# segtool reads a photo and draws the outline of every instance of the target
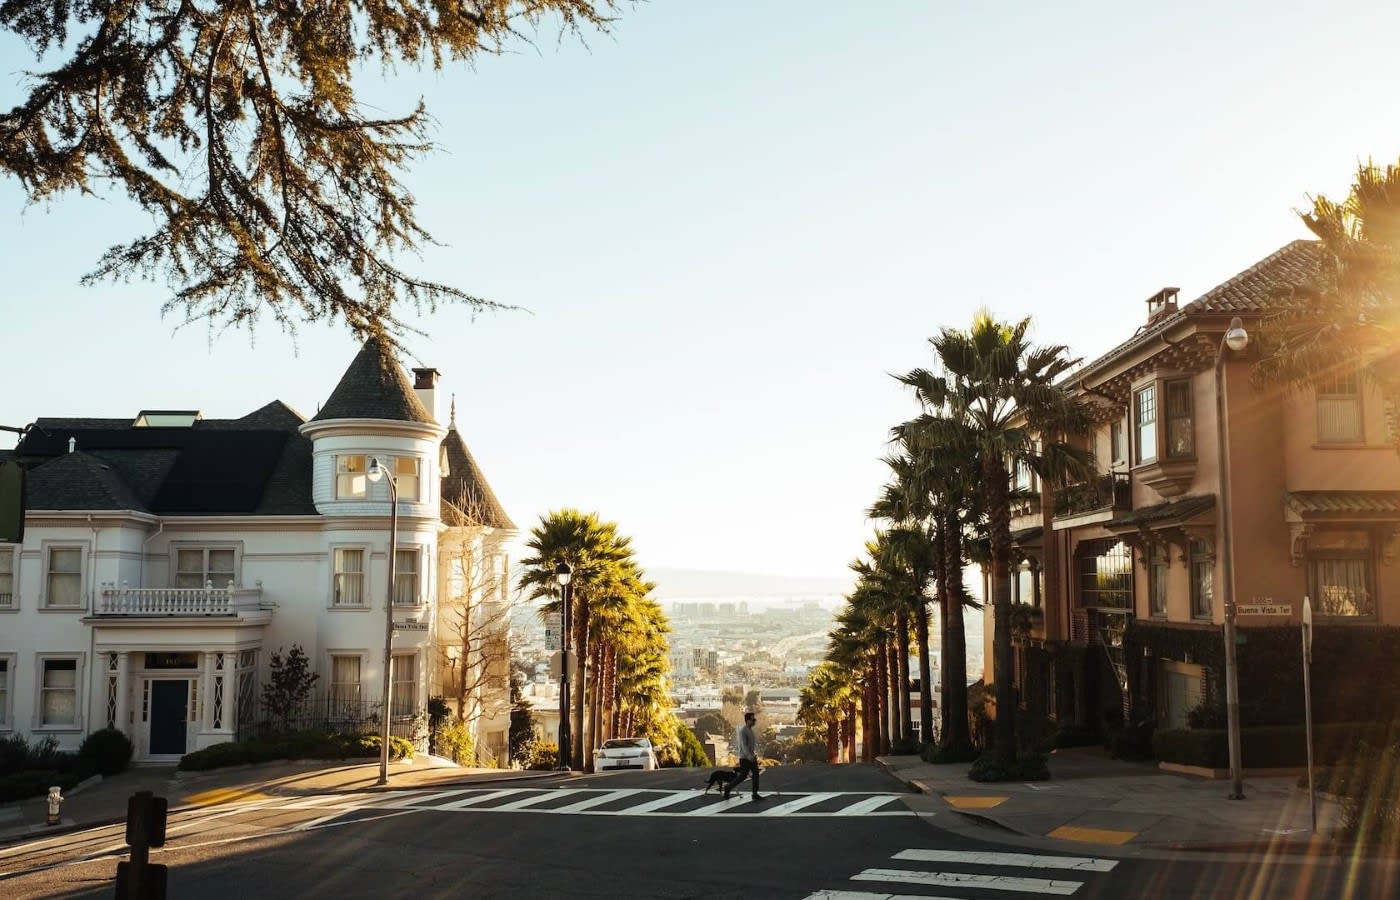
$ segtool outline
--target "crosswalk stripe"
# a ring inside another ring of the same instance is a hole
[[[523,792],[518,788],[491,791],[467,797],[463,799],[430,807],[431,809],[446,810],[460,809],[489,801],[501,797],[508,796]]]
[[[939,897],[928,895],[911,895],[833,890],[823,890],[809,895],[803,900],[967,900],[967,898],[957,898]]]
[[[368,804],[374,807],[386,809],[404,808],[429,804],[436,801],[459,796],[469,792],[466,790],[459,789],[455,790],[432,793],[422,792],[415,792],[406,797],[382,803],[376,803]]]
[[[809,806],[815,805],[829,799],[840,796],[840,792],[825,792],[812,794],[763,809],[758,815],[767,816],[781,816],[786,815]]]
[[[943,863],[961,863],[979,865],[1053,869],[1065,869],[1081,871],[1110,872],[1117,866],[1117,860],[1066,856],[1041,856],[1021,853],[979,852],[909,849],[895,854],[892,858],[896,860]]]
[[[571,796],[581,792],[570,788],[561,790],[550,790],[544,791],[539,794],[493,807],[493,809],[498,811],[522,809],[554,799]]]
[[[654,800],[635,806],[629,807],[624,811],[628,814],[635,814],[648,812],[676,804],[698,796],[692,791],[685,791],[681,792],[673,792]]]
[[[880,881],[934,887],[959,887],[1006,891],[1017,891],[1068,896],[1074,894],[1084,883],[1078,881],[1048,880],[1011,876],[887,869],[867,869],[850,878],[854,881]]]
[[[895,797],[886,795],[882,796],[871,797],[848,806],[836,811],[833,815],[848,816],[859,815],[873,811],[889,803]]]
[[[642,789],[623,789],[599,793],[569,805],[552,809],[551,812],[560,813],[570,813],[579,812],[636,794],[640,793]]]

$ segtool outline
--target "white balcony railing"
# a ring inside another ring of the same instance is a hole
[[[93,614],[99,616],[194,617],[236,616],[241,613],[269,609],[263,602],[261,584],[252,588],[236,587],[231,584],[225,588],[216,588],[211,585],[201,588],[170,588],[136,589],[107,585],[101,590]]]

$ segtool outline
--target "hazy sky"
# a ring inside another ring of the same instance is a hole
[[[1003,317],[1034,316],[1036,336],[1091,358],[1128,336],[1145,318],[1144,299],[1169,284],[1191,298],[1305,232],[1293,213],[1311,192],[1343,193],[1358,159],[1400,157],[1400,68],[1393,62],[1400,7],[1382,3],[998,3],[661,0],[624,11],[612,35],[558,43],[553,32],[509,55],[437,74],[407,72],[366,90],[387,112],[407,112],[421,94],[438,120],[441,151],[409,175],[425,224],[447,246],[426,252],[419,271],[528,311],[478,317],[450,308],[420,322],[430,337],[410,342],[419,360],[442,369],[464,435],[506,508],[524,529],[560,505],[596,510],[633,536],[643,565],[810,575],[841,574],[872,529],[862,514],[886,476],[880,460],[888,429],[916,411],[889,374],[930,362],[926,338],[943,325],[964,326],[981,304]],[[256,333],[217,333],[159,316],[164,284],[78,285],[102,250],[149,225],[123,198],[75,198],[27,209],[15,184],[0,180],[0,293],[5,311],[0,425],[62,415],[130,416],[143,407],[201,408],[208,417],[237,417],[277,397],[313,416],[358,348],[342,328],[306,328],[295,345],[266,319]],[[0,106],[15,103],[19,47],[0,39]]]

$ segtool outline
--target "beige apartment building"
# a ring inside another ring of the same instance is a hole
[[[1220,348],[1234,316],[1254,338],[1262,318],[1310,276],[1320,260],[1316,242],[1294,241],[1193,301],[1179,306],[1174,287],[1150,298],[1143,326],[1123,343],[1078,370],[1068,385],[1093,406],[1096,424],[1086,443],[1101,473],[1086,483],[1046,487],[1024,468],[1012,476],[1025,496],[1012,523],[1019,559],[1013,582],[1016,677],[1021,708],[1031,721],[1049,726],[1113,727],[1121,721],[1183,727],[1195,706],[1223,713],[1224,525],[1222,484],[1228,484],[1236,604],[1242,718],[1245,725],[1301,721],[1302,695],[1299,625],[1304,595],[1311,598],[1318,624],[1313,675],[1318,714],[1322,721],[1355,721],[1395,711],[1400,700],[1378,672],[1389,674],[1400,645],[1400,565],[1395,564],[1400,525],[1400,467],[1392,415],[1345,358],[1319,382],[1304,390],[1260,389],[1249,381],[1260,343],[1254,339],[1242,353]],[[1217,391],[1223,391],[1224,422],[1217,413]]]

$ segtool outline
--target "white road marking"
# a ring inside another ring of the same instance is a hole
[[[621,812],[628,814],[640,814],[650,812],[680,803],[698,796],[692,791],[670,792],[659,798],[634,806],[629,807]]]
[[[1077,881],[1049,880],[996,875],[887,869],[867,869],[850,878],[854,881],[881,881],[932,887],[958,887],[1005,891],[1016,891],[1067,896],[1074,894],[1084,883]]]
[[[392,800],[385,802],[375,802],[366,805],[384,809],[405,808],[428,805],[435,801],[456,797],[470,792],[465,789],[453,790],[433,793],[421,792],[412,792],[408,797],[396,797]]]
[[[550,800],[577,794],[578,790],[564,789],[560,790],[550,789],[536,795],[493,807],[493,811],[501,811],[523,809]]]
[[[803,900],[955,900],[955,898],[937,897],[926,895],[910,895],[832,890],[824,890],[809,895]],[[957,898],[957,900],[967,900],[967,898]]]
[[[1063,869],[1098,872],[1110,872],[1118,865],[1116,860],[1095,858],[1064,856],[1043,856],[1021,853],[948,851],[940,850],[908,849],[895,854],[892,859],[908,861],[1018,867],[1040,869]]]
[[[624,789],[620,790],[605,791],[572,804],[562,807],[551,809],[550,812],[559,813],[576,813],[617,800],[640,793],[642,789]]]
[[[812,794],[765,808],[757,814],[764,816],[785,816],[809,806],[815,805],[829,799],[841,796],[840,792],[825,792]]]
[[[862,815],[872,812],[887,804],[895,797],[891,795],[870,797],[834,812],[833,815],[847,816]]]
[[[477,794],[449,803],[431,806],[424,806],[418,805],[414,808],[432,810],[454,810],[476,805],[501,797],[521,793],[522,789],[515,788],[487,792],[483,794]]]

